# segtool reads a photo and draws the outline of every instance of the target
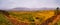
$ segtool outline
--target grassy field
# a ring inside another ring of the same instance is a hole
[[[12,17],[17,19],[23,22],[26,22],[30,24],[28,25],[35,25],[35,23],[39,23],[40,24],[45,20],[53,16],[54,15],[54,11],[47,10],[49,11],[45,10],[47,11],[32,11],[34,12],[29,11],[25,12],[13,11],[9,11],[9,13]],[[6,18],[5,17],[1,12],[0,15],[0,25],[14,25],[10,22],[12,21],[10,21]],[[60,21],[56,23],[58,23],[58,25],[60,25]]]
[[[0,13],[0,25],[14,25],[7,19],[6,19],[4,15]]]

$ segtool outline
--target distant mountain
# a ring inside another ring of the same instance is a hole
[[[29,8],[17,7],[18,8],[14,8],[11,10],[16,11],[30,11],[30,9]]]
[[[54,10],[56,8],[26,8],[22,7],[19,7],[11,9],[13,11],[32,11],[43,10]]]
[[[19,7],[11,9],[13,11],[36,11],[36,9],[34,8],[26,8],[22,7]]]
[[[38,10],[55,10],[57,8],[38,8]]]
[[[29,8],[21,7],[18,7],[9,9],[7,8],[8,9],[3,9],[1,8],[0,10],[12,11],[33,11],[44,10],[55,10],[57,8],[44,8],[46,7],[42,8]]]

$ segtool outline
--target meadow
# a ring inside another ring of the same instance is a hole
[[[26,22],[30,24],[28,25],[35,25],[36,23],[41,24],[41,23],[54,15],[54,11],[52,10],[43,10],[41,11],[8,11],[11,17],[12,16],[14,18],[15,18],[22,22]],[[13,23],[5,17],[1,12],[0,14],[0,25],[13,25],[15,24],[11,24]],[[57,25],[60,25],[60,21],[56,22],[59,24]]]

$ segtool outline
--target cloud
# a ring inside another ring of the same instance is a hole
[[[60,4],[58,0],[57,1],[56,0],[2,0],[0,1],[0,5],[1,5],[0,8],[15,8],[15,7],[27,7],[27,8],[41,8],[41,7],[58,7],[59,6],[60,7]],[[58,4],[59,3],[59,5]],[[57,2],[58,1],[58,2]]]

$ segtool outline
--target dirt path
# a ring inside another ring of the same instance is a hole
[[[28,23],[19,21],[18,19],[14,18],[11,16],[9,17],[5,16],[7,19],[13,23],[13,25],[28,25]]]
[[[40,25],[56,25],[56,24],[60,18],[60,14],[58,6],[55,12],[54,16],[53,16],[50,18],[49,18]]]
[[[11,16],[10,15],[7,11],[0,10],[1,13],[10,21],[12,21],[10,22],[14,24],[12,25],[27,25],[29,24],[25,22],[17,21],[19,20]]]
[[[51,22],[53,24],[57,23],[60,18],[60,15],[56,16],[58,17],[52,17],[43,22],[41,25],[51,25]]]

